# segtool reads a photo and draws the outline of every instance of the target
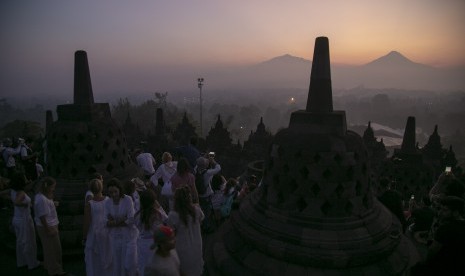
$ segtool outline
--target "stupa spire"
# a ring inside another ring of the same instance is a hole
[[[401,147],[402,152],[407,153],[411,153],[415,152],[416,147],[415,144],[416,137],[415,130],[416,126],[415,125],[415,117],[410,116],[408,118],[405,130]]]
[[[89,68],[88,63],[87,54],[84,50],[79,50],[75,52],[74,81],[74,104],[83,105],[90,105],[94,104],[94,100],[92,88]]]
[[[47,110],[46,113],[46,130],[48,130],[52,124],[53,122],[53,114],[51,110]]]
[[[330,66],[329,45],[329,41],[327,37],[316,37],[312,66],[310,81],[309,91],[306,109],[307,112],[315,112],[319,113],[324,112],[332,112],[333,110]]]

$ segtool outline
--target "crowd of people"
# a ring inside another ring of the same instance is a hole
[[[394,185],[384,178],[380,182],[378,192],[378,198],[398,219],[402,226],[404,233],[418,246],[425,249],[424,257],[410,269],[410,275],[465,275],[465,218],[464,213],[465,209],[465,184],[450,171],[441,174],[429,193],[424,195],[418,201],[413,194],[408,202],[404,201]]]
[[[221,167],[212,154],[198,155],[193,169],[186,158],[182,157],[175,162],[170,152],[164,152],[161,158],[162,162],[157,168],[154,157],[138,150],[134,160],[146,160],[137,162],[144,171],[144,181],[135,178],[123,183],[114,177],[103,185],[103,179],[97,174],[89,183],[89,190],[85,196],[84,236],[86,271],[88,275],[202,275],[204,270],[203,249],[203,237],[220,224],[225,217],[229,216],[233,203],[241,192],[236,179],[232,178],[227,181],[221,174]],[[105,185],[107,197],[102,194]],[[152,166],[154,170],[143,169]],[[139,158],[142,153],[145,157]],[[149,162],[150,166],[143,162]]]
[[[158,167],[155,158],[149,152],[137,151],[133,158],[143,172],[143,179],[137,178],[122,180],[114,178],[104,180],[98,172],[88,182],[88,190],[84,195],[83,247],[87,275],[202,275],[204,270],[203,238],[219,226],[239,202],[260,185],[256,176],[252,175],[245,179],[227,178],[221,174],[221,166],[217,161],[214,153],[201,154],[190,145],[184,158],[178,153],[165,152],[161,157],[161,163]],[[8,140],[3,141],[2,155],[5,167],[2,174],[10,179],[11,198],[14,208],[12,224],[16,237],[16,258],[18,267],[26,267],[31,270],[43,267],[49,275],[64,275],[57,210],[58,202],[53,199],[56,185],[54,178],[45,177],[35,154],[22,138],[15,146]],[[399,220],[406,235],[428,249],[424,259],[411,268],[410,275],[435,275],[448,269],[465,273],[465,226],[464,213],[465,185],[451,172],[444,172],[429,193],[418,200],[413,196],[407,204],[387,179],[381,179],[378,189],[378,198]],[[40,241],[43,252],[43,263],[37,260],[36,234]],[[39,182],[36,194],[27,193],[26,188],[31,181]],[[173,154],[180,157],[174,161]],[[18,169],[18,161],[23,168]]]
[[[235,201],[243,197],[247,191],[240,189],[238,180],[234,177],[227,180],[221,173],[221,166],[216,160],[214,154],[201,154],[191,145],[186,151],[186,157],[195,158],[194,164],[178,152],[172,152],[180,157],[175,161],[171,153],[165,152],[161,157],[161,163],[158,167],[155,158],[149,152],[135,151],[133,158],[143,172],[143,179],[135,177],[128,180],[113,178],[104,180],[101,174],[95,173],[88,182],[88,190],[84,193],[83,248],[87,275],[202,275],[204,270],[203,251],[203,237],[218,227],[229,214]],[[31,173],[31,159],[37,165],[37,156],[24,141],[18,141],[18,146],[12,146],[7,139],[1,152],[5,165],[5,177],[10,178],[11,200],[14,206],[14,213],[12,223],[16,236],[16,251],[17,267],[26,267],[32,270],[43,267],[49,275],[67,275],[63,268],[62,254],[57,209],[59,202],[55,200],[56,180],[45,175],[38,165],[35,174]],[[43,250],[43,263],[37,260],[36,234]],[[30,188],[32,182],[36,183],[36,193]],[[16,167],[15,161],[25,165],[20,168]]]

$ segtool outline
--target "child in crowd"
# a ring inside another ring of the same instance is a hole
[[[180,262],[179,258],[175,249],[175,234],[172,228],[162,225],[155,229],[153,236],[154,243],[151,248],[155,250],[151,259],[145,268],[143,275],[150,276],[160,275],[173,276],[177,276],[181,275],[180,268]]]

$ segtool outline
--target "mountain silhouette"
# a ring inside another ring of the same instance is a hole
[[[286,65],[297,66],[298,64],[302,65],[307,66],[311,64],[311,60],[309,60],[299,57],[293,56],[288,54],[284,54],[284,55],[276,57],[273,58],[262,62],[254,66],[281,66]]]
[[[448,90],[465,90],[465,70],[461,68],[438,68],[415,62],[395,50],[364,65],[351,65],[331,64],[331,70],[333,89],[349,89],[361,86],[378,89],[393,88],[399,89],[441,91]],[[259,89],[300,88],[308,89],[311,66],[311,61],[300,57],[284,54],[245,68],[238,69],[235,74],[231,74],[230,77],[237,80],[227,83],[246,88]]]
[[[129,89],[139,89],[139,87],[156,86],[166,90],[181,90],[190,91],[196,88],[196,80],[200,75],[206,79],[205,89],[224,91],[243,90],[241,91],[279,89],[294,89],[307,90],[310,83],[310,75],[312,64],[310,60],[288,54],[283,54],[251,65],[231,67],[227,66],[200,70],[193,68],[136,68],[131,71],[134,78],[132,82],[125,81],[120,83],[118,87]],[[447,68],[438,68],[415,62],[397,51],[393,51],[362,65],[348,65],[332,63],[331,68],[332,86],[334,90],[348,90],[358,87],[378,89],[390,89],[439,91],[465,90],[465,67]],[[112,82],[116,79],[127,79],[126,73],[118,75],[114,71],[108,81]]]
[[[364,65],[366,67],[370,68],[370,70],[374,68],[382,68],[391,69],[396,68],[400,69],[427,70],[433,70],[436,68],[423,64],[414,62],[406,57],[400,53],[396,51],[391,51],[386,55],[376,59]]]
[[[372,61],[365,65],[394,65],[392,64],[398,65],[417,64],[410,60],[400,53],[396,51],[391,51],[386,55],[376,59]]]

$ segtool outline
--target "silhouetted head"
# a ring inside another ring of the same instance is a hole
[[[154,205],[156,200],[156,195],[154,191],[150,189],[148,189],[139,193],[140,197],[140,200],[141,210],[147,210],[151,208],[153,208]]]
[[[113,199],[119,198],[123,198],[124,196],[124,194],[120,180],[116,178],[113,178],[109,180],[107,185],[108,195]]]
[[[190,167],[189,163],[186,158],[180,158],[180,159],[177,163],[177,172],[179,175],[183,175],[189,172],[190,171]]]
[[[197,171],[201,171],[207,169],[209,164],[209,160],[208,159],[203,157],[199,157],[196,161],[197,169]]]

